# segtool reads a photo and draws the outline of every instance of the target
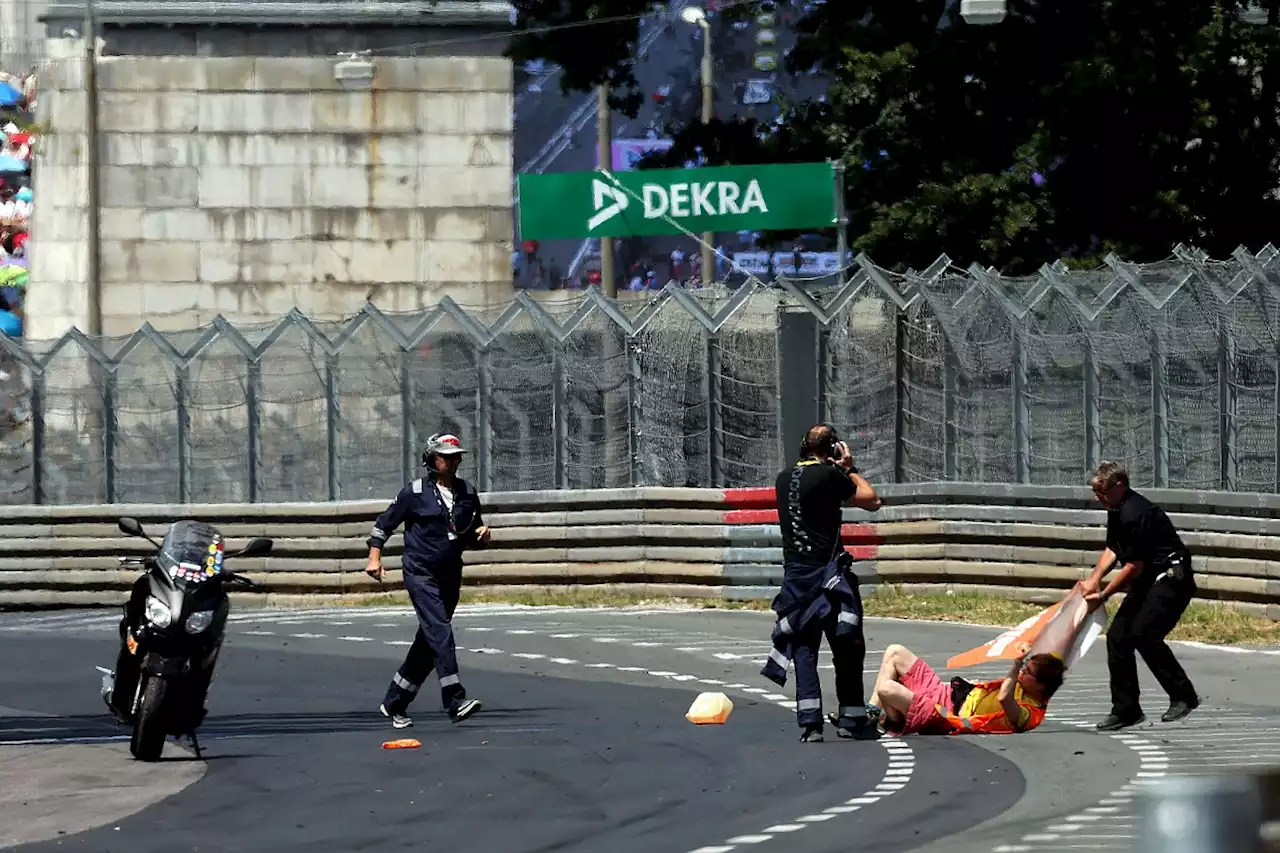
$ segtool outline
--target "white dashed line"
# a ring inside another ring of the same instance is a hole
[[[725,844],[697,848],[689,853],[730,853],[741,846],[765,843],[778,835],[801,831],[810,825],[826,822],[839,816],[855,812],[863,806],[878,802],[904,788],[914,772],[914,757],[910,747],[893,737],[885,737],[878,742],[889,752],[889,760],[882,782],[863,795],[815,813],[795,817],[794,822],[773,825],[756,834],[739,835],[727,840]],[[650,670],[636,666],[618,666],[605,662],[585,663],[573,659],[528,652],[508,652],[502,649],[485,647],[480,649],[459,648],[459,651],[488,654],[506,654],[514,659],[543,660],[562,665],[579,665],[585,668],[610,669],[620,672],[643,673],[651,677],[681,682],[696,681],[702,684],[725,687],[764,698],[777,706],[794,713],[794,702],[783,695],[741,683],[725,684],[721,681],[665,670]],[[369,642],[371,638],[346,636],[338,639],[354,642]],[[512,628],[507,634],[531,634],[536,632]],[[389,645],[410,645],[409,641],[383,641]],[[633,645],[659,646],[663,644],[648,642]],[[611,638],[593,638],[599,643]]]
[[[1166,776],[1170,760],[1162,747],[1140,736],[1125,732],[1109,735],[1139,757],[1140,766],[1133,779],[1120,789],[1077,813],[1023,836],[1020,844],[1006,844],[995,847],[992,853],[1022,853],[1036,849],[1034,845],[1045,844],[1047,849],[1056,851],[1065,848],[1102,849],[1115,846],[1113,841],[1132,842],[1133,834],[1127,831],[1134,826],[1132,813],[1133,797],[1130,792]],[[1080,728],[1093,729],[1093,723],[1074,721],[1070,724]],[[1065,840],[1082,843],[1061,844]]]

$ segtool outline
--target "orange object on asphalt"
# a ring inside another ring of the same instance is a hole
[[[698,695],[686,714],[688,720],[698,725],[720,725],[726,722],[733,710],[733,703],[725,694],[704,692]]]
[[[420,741],[413,739],[399,739],[382,743],[382,749],[413,749],[421,747]]]

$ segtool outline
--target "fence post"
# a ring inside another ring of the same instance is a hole
[[[261,462],[262,456],[260,390],[261,382],[261,364],[259,358],[247,358],[245,403],[246,407],[247,433],[248,438],[247,471],[248,500],[251,504],[261,502]]]
[[[624,343],[627,355],[628,442],[630,474],[630,486],[635,487],[645,485],[643,469],[641,465],[641,444],[643,437],[642,379],[643,375],[638,341],[624,331]]]
[[[1100,384],[1097,371],[1097,355],[1090,338],[1086,334],[1083,384],[1085,469],[1090,472],[1095,469],[1101,460]]]
[[[567,381],[563,345],[557,341],[553,348],[553,394],[554,480],[556,489],[568,489],[568,426]]]
[[[1220,488],[1227,491],[1235,491],[1237,487],[1237,394],[1232,378],[1232,370],[1235,360],[1235,345],[1227,324],[1220,320],[1219,331],[1218,384],[1219,401]]]
[[[895,415],[893,461],[893,475],[895,483],[906,483],[906,413],[909,402],[908,398],[907,371],[907,321],[904,311],[895,305],[894,310],[895,338],[894,390],[895,396]]]
[[[835,374],[834,360],[830,345],[830,328],[815,317],[817,321],[816,360],[816,409],[818,422],[832,423],[832,415],[828,392]],[[785,464],[786,455],[781,461]],[[786,439],[784,435],[784,453]]]
[[[476,388],[477,404],[477,479],[480,491],[492,491],[493,484],[491,428],[492,391],[489,372],[490,353],[487,346],[477,346],[477,384]]]
[[[189,365],[178,363],[175,367],[175,389],[178,471],[178,503],[184,505],[191,502],[191,453],[189,429],[188,395],[189,389]]]
[[[721,370],[721,358],[716,336],[708,330],[703,330],[706,368],[703,384],[703,395],[707,402],[708,451],[708,485],[713,488],[723,488],[723,435],[720,374]]]
[[[943,332],[943,405],[944,413],[943,436],[943,470],[945,482],[958,480],[958,451],[957,406],[956,399],[958,391],[959,373],[958,359],[948,338]]]
[[[415,424],[413,416],[414,398],[414,381],[411,369],[413,358],[411,352],[402,350],[400,354],[400,398],[402,414],[401,435],[401,466],[402,472],[401,481],[406,483],[413,479],[413,474],[416,467],[415,460],[417,443]]]
[[[1025,484],[1030,482],[1030,413],[1027,400],[1028,394],[1028,359],[1021,325],[1014,325],[1012,338],[1013,356],[1011,389],[1013,397],[1014,476],[1016,483]]]
[[[103,441],[105,484],[105,501],[109,504],[117,503],[117,450],[116,446],[117,430],[116,408],[117,404],[117,376],[114,364],[102,366],[103,386]]]
[[[339,395],[339,355],[326,353],[325,359],[326,440],[328,483],[328,501],[340,501],[341,490],[340,451],[339,446],[341,413]]]
[[[45,424],[45,377],[43,368],[31,370],[30,409],[30,417],[32,440],[32,503],[39,505],[45,502],[44,485]]]
[[[1168,486],[1169,458],[1168,425],[1168,397],[1166,388],[1165,363],[1163,344],[1158,330],[1151,332],[1150,340],[1151,356],[1152,409],[1153,487],[1162,488]]]
[[[774,370],[775,404],[774,420],[776,464],[769,466],[769,470],[779,470],[789,455],[785,446],[786,438],[785,421],[782,402],[782,390],[784,382],[783,365],[783,345],[782,326],[785,307],[782,298],[775,300],[774,347]]]

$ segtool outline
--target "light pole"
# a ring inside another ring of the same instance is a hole
[[[704,10],[696,6],[687,6],[682,9],[680,14],[683,21],[700,27],[703,35],[703,51],[701,71],[702,81],[702,124],[709,124],[713,114],[713,85],[712,40],[710,25]],[[714,280],[715,270],[713,255],[714,233],[705,231],[702,235],[701,257],[702,281],[704,286]]]

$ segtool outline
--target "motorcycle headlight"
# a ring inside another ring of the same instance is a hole
[[[145,616],[147,620],[157,627],[162,628],[168,627],[172,621],[172,614],[168,606],[157,598],[153,596],[149,596],[146,602],[145,611]]]
[[[186,631],[191,634],[199,634],[208,628],[212,621],[214,614],[213,610],[193,612],[186,622]]]

